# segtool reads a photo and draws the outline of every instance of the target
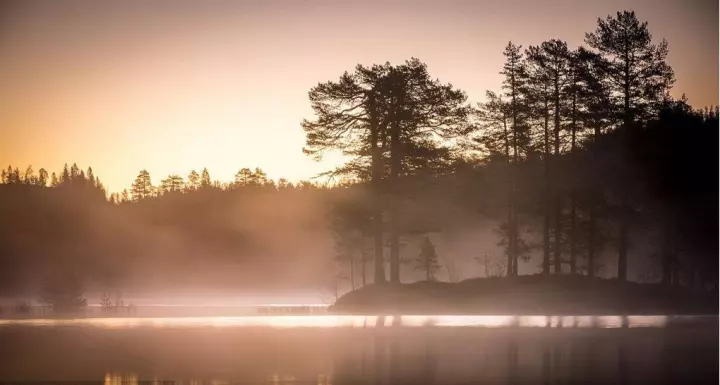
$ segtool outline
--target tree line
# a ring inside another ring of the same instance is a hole
[[[610,246],[617,252],[617,279],[626,281],[632,233],[648,227],[662,233],[662,282],[695,286],[697,282],[716,279],[716,272],[705,268],[717,264],[717,184],[716,173],[703,173],[702,168],[715,168],[718,109],[692,110],[684,96],[676,101],[668,94],[676,78],[667,60],[668,42],[654,43],[646,22],[640,22],[633,11],[625,11],[599,19],[595,30],[585,35],[585,45],[572,50],[563,40],[553,39],[525,48],[510,41],[504,50],[502,93],[487,92],[486,101],[471,107],[464,92],[429,76],[426,65],[414,58],[399,65],[358,65],[352,73],[346,72],[337,80],[319,84],[308,93],[315,117],[302,123],[306,136],[306,153],[319,159],[326,151],[340,151],[353,159],[330,173],[370,184],[373,198],[363,216],[356,215],[354,226],[346,222],[337,235],[345,259],[352,265],[359,244],[359,234],[373,239],[375,282],[400,283],[399,249],[402,196],[409,197],[425,177],[443,178],[467,167],[500,172],[501,209],[490,210],[501,222],[498,231],[506,258],[505,269],[508,276],[518,275],[518,262],[527,261],[537,246],[542,254],[541,272],[595,275],[599,267],[597,255]],[[529,228],[542,234],[540,245],[531,245],[524,235]],[[385,275],[383,252],[386,239],[389,246],[390,276]]]
[[[0,285],[16,286],[38,266],[62,267],[107,281],[118,280],[132,266],[155,260],[163,267],[237,260],[249,266],[261,259],[249,257],[273,249],[277,255],[304,248],[290,243],[282,252],[272,233],[286,231],[315,231],[334,245],[331,274],[342,273],[353,287],[370,283],[400,283],[402,266],[409,265],[425,279],[457,279],[456,256],[435,250],[434,237],[486,222],[494,225],[497,244],[470,252],[487,276],[527,273],[599,275],[628,279],[628,267],[652,254],[662,268],[659,280],[668,285],[699,287],[717,284],[717,176],[718,107],[694,110],[685,98],[673,99],[669,94],[675,76],[667,61],[667,42],[653,43],[647,24],[638,20],[629,10],[599,19],[595,30],[586,34],[584,46],[572,48],[557,38],[526,47],[510,42],[504,49],[502,92],[488,91],[483,102],[471,105],[464,91],[432,77],[426,65],[415,57],[401,64],[363,65],[310,89],[309,100],[315,115],[301,123],[307,139],[303,151],[317,160],[330,151],[341,151],[350,161],[321,175],[334,183],[273,181],[259,168],[241,168],[231,182],[213,181],[207,168],[184,177],[173,173],[154,185],[148,170],[141,170],[129,188],[109,194],[91,167],[84,171],[74,164],[57,173],[9,167],[2,171],[0,190]],[[492,255],[492,247],[502,252],[501,260]],[[614,264],[617,270],[610,275],[605,266]],[[259,243],[258,234],[269,239]]]

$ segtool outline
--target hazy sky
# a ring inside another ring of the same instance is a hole
[[[503,47],[511,40],[524,46],[559,37],[574,47],[582,42],[584,33],[595,29],[597,18],[624,9],[634,9],[641,20],[647,20],[655,39],[667,38],[670,48],[669,63],[677,70],[676,97],[685,92],[695,107],[718,103],[718,7],[716,1],[670,0],[438,1],[40,1],[25,0],[0,5],[0,164],[27,165],[58,171],[64,162],[76,162],[82,167],[92,166],[112,192],[128,187],[141,168],[148,168],[155,183],[171,172],[186,176],[190,170],[208,167],[214,179],[230,180],[239,168],[260,166],[273,178],[284,176],[292,180],[308,178],[332,166],[328,162],[317,164],[300,152],[305,138],[299,122],[312,115],[306,93],[319,82],[335,79],[358,63],[400,62],[414,56],[427,63],[432,75],[466,90],[473,102],[481,100],[486,89],[499,89]]]

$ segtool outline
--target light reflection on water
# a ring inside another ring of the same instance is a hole
[[[136,385],[140,384],[147,385],[166,385],[168,382],[174,385],[188,384],[186,385],[202,385],[206,384],[215,385],[228,385],[235,382],[224,380],[216,380],[204,381],[197,380],[179,381],[174,381],[161,380],[154,378],[148,381],[139,379],[137,375],[131,374],[106,373],[103,383],[105,385]],[[295,384],[311,384],[308,380],[302,381],[297,379],[293,376],[282,376],[274,374],[267,377],[265,381],[260,383],[277,385],[280,384],[288,385]],[[323,385],[331,385],[332,383],[330,376],[323,374],[318,374],[316,380],[312,384]]]
[[[712,374],[717,385],[717,317],[691,316],[499,316],[437,315],[369,316],[330,315],[285,315],[281,316],[207,317],[163,317],[0,320],[0,381],[79,380],[97,381],[108,385],[133,384],[238,384],[416,384],[440,385],[464,383],[566,383],[631,384],[659,383],[704,384],[703,378]]]
[[[345,327],[358,328],[381,326],[377,324],[382,321],[382,326],[400,325],[406,327],[421,327],[425,326],[446,327],[483,327],[487,328],[512,327],[594,328],[621,328],[624,322],[628,328],[643,327],[661,328],[666,326],[669,317],[662,315],[651,316],[641,315],[623,317],[614,315],[598,316],[486,316],[464,315],[408,315],[379,317],[375,316],[337,315],[278,315],[274,316],[194,317],[135,317],[58,319],[14,319],[0,320],[0,325],[55,326],[71,325],[104,328],[159,327],[258,327],[283,328],[300,328],[304,327],[323,328]],[[674,319],[692,319],[694,316],[675,316]]]

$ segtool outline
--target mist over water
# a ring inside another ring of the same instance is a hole
[[[557,328],[616,328],[627,327],[631,328],[644,327],[660,328],[665,327],[669,319],[676,321],[701,321],[704,317],[686,316],[669,317],[665,316],[506,316],[440,315],[365,316],[347,315],[273,315],[269,316],[203,317],[118,317],[63,319],[14,319],[0,320],[0,326],[15,325],[40,326],[82,326],[102,328],[159,327],[269,327],[292,328],[303,327],[326,328],[341,328],[345,327],[356,328],[392,326],[417,327],[474,327],[495,328],[502,327]]]

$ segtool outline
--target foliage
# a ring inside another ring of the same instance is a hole
[[[83,297],[85,290],[84,286],[81,280],[76,274],[68,273],[57,273],[46,277],[44,288],[40,296],[40,302],[49,306],[53,312],[58,313],[74,312],[83,309],[87,304],[86,299]]]

